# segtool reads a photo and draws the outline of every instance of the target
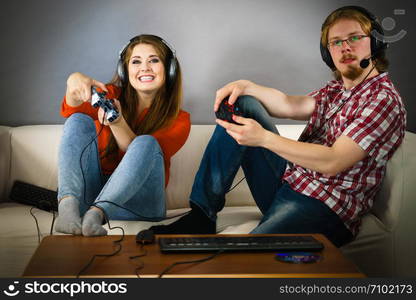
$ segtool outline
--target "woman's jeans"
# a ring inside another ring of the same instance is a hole
[[[193,185],[190,201],[200,207],[211,220],[215,221],[217,213],[225,206],[225,195],[229,190],[239,167],[241,166],[253,197],[263,216],[259,224],[252,232],[257,234],[274,233],[322,233],[336,245],[340,246],[352,239],[352,235],[342,222],[340,218],[328,207],[323,202],[295,191],[281,179],[286,169],[287,161],[275,153],[264,148],[243,146],[239,145],[221,126],[217,125],[204,154]],[[278,134],[277,130],[266,110],[255,98],[248,96],[238,98],[238,104],[245,117],[254,119],[266,129]]]
[[[165,180],[163,154],[158,143],[155,138],[149,135],[142,135],[135,138],[129,146],[123,158],[111,176],[102,174],[98,150],[95,124],[91,117],[81,113],[75,113],[68,118],[65,123],[59,153],[58,162],[59,166],[58,175],[58,200],[68,196],[79,200],[80,215],[83,216],[92,205],[101,207],[109,219],[122,220],[137,220],[158,221],[164,218],[166,214],[165,199]]]

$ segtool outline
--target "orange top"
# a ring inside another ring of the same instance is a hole
[[[160,129],[151,134],[158,142],[163,152],[164,157],[165,179],[165,188],[169,181],[170,158],[186,143],[190,130],[190,114],[182,110],[181,110],[176,119],[172,122],[170,126]],[[97,134],[101,130],[101,132],[98,138],[98,145],[99,153],[103,153],[109,143],[111,131],[110,126],[103,126],[98,120],[98,109],[91,106],[90,102],[85,102],[77,107],[71,107],[66,102],[66,97],[64,97],[62,101],[61,110],[61,115],[66,118],[75,113],[80,112],[90,116],[94,119]],[[119,150],[118,156],[115,158],[101,157],[101,167],[104,174],[111,174],[116,168],[126,152]],[[108,92],[106,96],[109,99],[117,99],[120,94],[120,89],[113,85],[106,85]],[[147,107],[138,117],[136,121],[140,122],[144,118],[148,111]]]

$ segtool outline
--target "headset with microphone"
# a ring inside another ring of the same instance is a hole
[[[165,68],[167,76],[167,86],[170,87],[172,86],[176,78],[177,74],[178,64],[175,51],[165,40],[158,36],[146,34],[142,34],[134,37],[121,49],[119,53],[119,57],[117,65],[117,73],[122,83],[126,84],[128,80],[127,70],[124,64],[125,55],[128,48],[132,43],[137,41],[141,38],[146,37],[150,37],[158,40],[165,45],[168,50],[168,54],[166,58],[165,64]]]
[[[377,32],[379,36],[384,36],[384,32],[382,27],[379,22],[376,16],[363,7],[357,6],[344,6],[334,11],[330,16],[334,13],[339,11],[348,10],[354,10],[360,12],[370,20],[371,24],[370,41],[371,45],[371,53],[370,57],[360,60],[360,67],[364,69],[368,67],[371,60],[375,58],[380,54],[386,49],[387,49],[388,45],[384,40],[379,39],[375,37],[371,33],[373,31]],[[320,48],[321,56],[324,62],[335,72],[336,68],[328,48],[327,45],[323,45],[320,41]],[[322,26],[321,31],[322,32],[326,23],[328,19],[326,19]]]
[[[359,64],[362,69],[364,69],[368,67],[370,63],[371,60],[377,57],[378,54],[383,50],[385,50],[385,48],[379,48],[381,49],[377,49],[369,58],[362,59]],[[386,45],[388,45],[387,43]],[[387,46],[386,47],[387,49]]]
[[[388,46],[388,44],[382,40],[375,38],[370,32],[371,44],[371,52],[370,57],[361,60],[359,66],[364,69],[369,66],[371,60],[375,58],[383,52]],[[374,15],[364,8],[357,6],[346,6],[338,9],[331,13],[330,16],[334,13],[339,11],[346,10],[355,10],[359,12],[368,17],[371,22],[371,31],[375,30],[377,32],[384,37],[384,32],[377,19]],[[335,72],[336,68],[329,51],[326,45],[324,45],[320,41],[320,49],[322,58],[327,65]],[[337,114],[344,106],[355,94],[357,90],[354,90],[348,97],[342,101],[335,111],[325,117],[327,123],[337,115]],[[306,142],[316,135],[321,128],[314,128],[310,134],[306,135],[302,134],[298,141]],[[365,81],[375,67],[374,65],[371,70],[367,74],[363,80],[361,80],[360,84]],[[321,32],[322,32],[327,21],[329,17],[323,23]]]

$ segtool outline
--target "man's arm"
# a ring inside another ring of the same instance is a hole
[[[276,153],[287,160],[308,169],[330,176],[334,176],[351,167],[361,160],[362,160],[368,155],[365,151],[349,137],[341,135],[331,147],[310,143],[300,142],[285,138],[268,131],[264,142],[263,147],[268,149]]]
[[[247,80],[239,80],[228,84],[217,91],[216,98],[214,105],[214,110],[216,111],[220,103],[225,97],[229,96],[229,103],[233,104],[240,95],[249,95],[254,97],[261,102],[271,116],[281,118],[299,120],[309,120],[315,108],[315,98],[308,96],[293,96],[285,94],[279,90],[259,85]]]
[[[303,167],[329,176],[333,176],[351,167],[359,161],[365,158],[367,154],[363,149],[350,138],[346,136],[340,136],[331,147],[309,143],[300,142],[285,138],[264,129],[259,123],[252,119],[234,116],[234,120],[238,123],[242,124],[242,126],[230,123],[217,119],[217,123],[226,129],[229,134],[240,144],[250,146],[254,146],[263,147],[270,150],[289,161],[299,165]]]

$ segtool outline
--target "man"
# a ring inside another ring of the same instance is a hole
[[[234,124],[217,119],[217,125],[205,152],[190,195],[191,213],[171,224],[150,227],[156,233],[215,233],[217,212],[223,208],[226,194],[239,167],[243,168],[251,193],[264,217],[251,233],[322,233],[338,247],[350,241],[358,233],[361,217],[370,209],[385,172],[386,164],[402,141],[405,129],[406,115],[400,96],[385,72],[388,64],[384,52],[387,45],[371,36],[371,31],[375,30],[382,34],[382,29],[374,16],[363,8],[349,5],[336,10],[329,15],[322,26],[321,39],[321,51],[323,59],[334,72],[336,80],[330,81],[325,87],[306,96],[289,96],[278,90],[261,86],[246,80],[233,81],[217,91],[214,107],[215,112],[224,98],[229,96],[229,103],[238,105],[244,116],[233,116]],[[309,121],[298,142],[279,136],[279,135],[269,116]]]

